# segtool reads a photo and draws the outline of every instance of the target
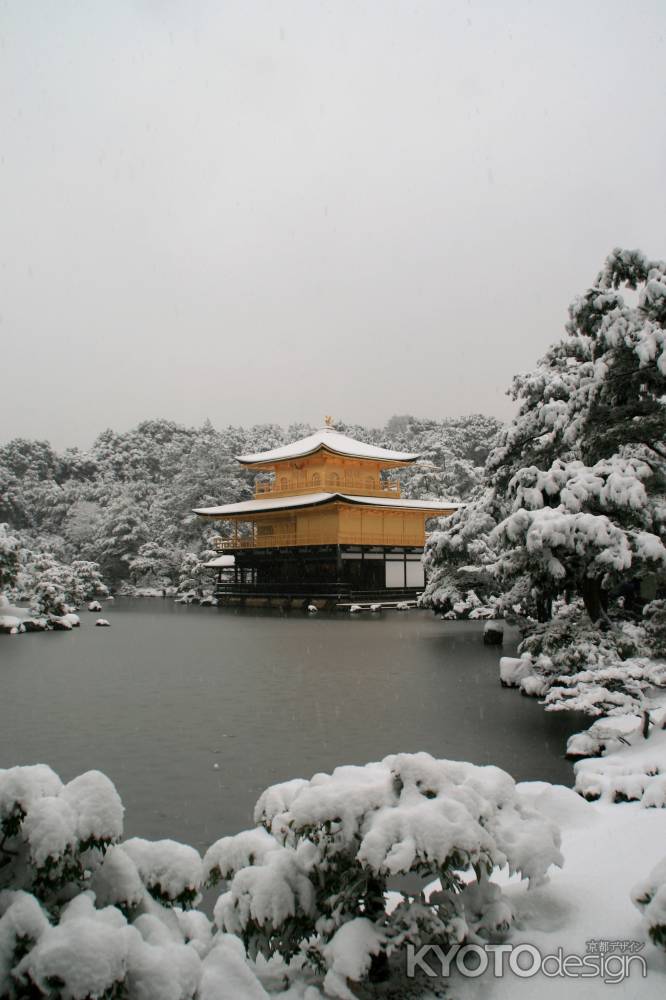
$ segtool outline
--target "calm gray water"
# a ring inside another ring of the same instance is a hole
[[[112,628],[94,628],[95,613],[81,612],[83,627],[73,632],[0,637],[0,767],[45,761],[66,780],[85,770],[98,767],[114,781],[126,807],[125,834],[179,839],[203,849],[220,836],[247,828],[258,793],[271,783],[328,769],[342,763],[363,763],[393,752],[425,750],[437,756],[500,765],[518,779],[542,779],[571,784],[571,767],[562,757],[567,734],[581,728],[580,719],[547,713],[535,702],[498,686],[498,650],[482,646],[480,623],[443,622],[426,612],[323,616],[178,606],[163,600],[118,601],[104,609]]]

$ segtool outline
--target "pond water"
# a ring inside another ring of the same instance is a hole
[[[340,763],[365,763],[393,752],[425,750],[436,756],[500,765],[519,780],[540,779],[571,784],[572,772],[563,755],[567,735],[581,728],[581,720],[566,714],[548,714],[534,701],[498,686],[498,648],[483,647],[480,622],[444,622],[423,611],[333,616],[179,606],[164,600],[118,600],[103,611],[112,628],[94,628],[95,615],[82,611],[82,627],[72,632],[0,637],[0,767],[39,762],[48,763],[66,780],[89,768],[99,768],[113,780],[126,806],[125,833],[151,838],[170,837],[203,849],[217,838],[249,826],[256,797],[270,783],[331,769]],[[514,654],[511,642],[501,652]]]

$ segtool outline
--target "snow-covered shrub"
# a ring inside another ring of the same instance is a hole
[[[347,984],[376,974],[404,942],[498,939],[511,927],[512,911],[489,877],[494,867],[503,865],[538,884],[551,864],[561,864],[558,830],[520,794],[510,776],[496,768],[436,760],[426,754],[394,756],[365,767],[351,767],[269,788],[257,802],[257,828],[216,842],[203,860],[193,848],[172,841],[122,840],[123,807],[110,780],[94,770],[65,783],[45,764],[0,770],[0,996],[5,1000],[262,1000],[272,996],[321,998],[320,983],[328,996],[352,997]],[[441,882],[441,891],[415,899],[403,894],[397,906],[387,907],[386,891],[391,877],[408,871]],[[222,878],[231,880],[215,907],[215,926],[195,908],[199,891]]]
[[[643,608],[643,617],[646,636],[646,642],[654,656],[666,658],[666,600],[653,600]]]
[[[603,627],[590,621],[581,604],[577,603],[563,606],[550,622],[530,625],[530,629],[519,645],[519,654],[528,653],[532,656],[537,670],[551,676],[573,673],[579,670],[627,659],[645,653],[645,645],[640,641],[643,637],[640,631],[623,623],[612,627]]]
[[[13,585],[17,577],[19,562],[19,549],[20,545],[19,540],[10,530],[9,525],[5,523],[0,523],[0,589],[10,588]]]
[[[64,894],[83,889],[89,875],[89,869],[99,861],[107,847],[121,837],[123,808],[113,784],[100,772],[90,771],[64,785],[53,771],[44,764],[0,770],[0,830],[2,834],[0,888],[8,887],[30,891],[47,906],[56,906]]]
[[[108,596],[108,590],[102,579],[99,565],[93,561],[75,559],[69,563],[61,553],[54,551],[55,546],[46,540],[36,540],[37,549],[31,547],[19,532],[17,555],[17,568],[12,585],[7,591],[14,600],[30,605],[37,614],[61,616],[85,601],[98,596]]]
[[[201,888],[203,872],[201,856],[194,848],[171,840],[149,841],[139,838],[133,838],[121,844],[121,849],[134,863],[143,883],[153,897],[161,902],[188,907],[195,901]]]
[[[644,924],[652,941],[666,951],[666,857],[656,865],[647,878],[632,888],[631,897],[633,902],[642,913]]]
[[[534,674],[534,665],[530,653],[525,653],[520,657],[501,657],[499,667],[500,682],[503,687],[520,687],[522,680]]]
[[[41,557],[29,583],[25,585],[32,607],[41,613],[63,615],[73,607],[77,607],[87,599],[97,595],[105,597],[108,591],[102,580],[98,564],[86,561],[75,561],[68,565],[61,564],[55,558]]]
[[[45,764],[0,770],[0,997],[7,1000],[170,1000],[265,1000],[268,996],[247,958],[241,940],[217,933],[204,913],[186,908],[196,901],[203,874],[201,857],[193,848],[170,841],[150,842],[136,838],[121,843],[123,807],[112,783],[101,773],[91,770],[66,784]]]
[[[205,871],[230,881],[214,910],[218,927],[241,936],[251,954],[303,956],[312,967],[325,973],[325,987],[333,996],[350,997],[345,980],[379,975],[393,952],[404,942],[435,941],[443,944],[499,934],[511,923],[510,911],[488,879],[494,868],[503,865],[538,884],[551,864],[561,864],[558,830],[523,802],[511,777],[499,769],[443,760],[422,753],[389,756],[377,764],[339,767],[331,774],[318,774],[311,781],[297,780],[270,787],[259,799],[254,813],[258,828],[217,842],[204,857]],[[429,881],[438,877],[443,890],[429,901],[407,897],[387,915],[384,898],[393,878],[412,872]]]
[[[523,694],[545,698],[547,710],[579,710],[595,716],[643,711],[644,693],[650,685],[662,683],[662,670],[635,656],[645,651],[644,630],[628,622],[603,627],[591,622],[579,604],[561,606],[552,621],[531,625],[532,629],[518,646],[520,658],[503,657],[500,662],[500,680],[503,686],[520,688]]]
[[[666,808],[666,774],[662,773],[661,764],[666,746],[666,731],[660,729],[652,734],[649,740],[644,740],[638,731],[624,738],[631,746],[623,746],[621,752],[612,747],[607,755],[600,758],[582,759],[574,764],[575,780],[575,790],[587,800],[603,799],[609,802],[639,801],[644,808]]]
[[[652,704],[646,693],[653,687],[666,687],[666,664],[644,659],[634,659],[621,663],[611,664],[559,677],[549,688],[544,701],[547,711],[576,710],[592,716],[637,715],[650,708]]]
[[[570,736],[567,741],[566,756],[570,759],[577,759],[589,757],[597,757],[611,749],[618,749],[620,744],[627,744],[629,737],[635,734],[642,725],[641,721],[635,714],[631,713],[598,718],[588,729]]]
[[[195,594],[200,591],[206,583],[210,583],[210,572],[204,568],[202,558],[191,552],[186,552],[183,555],[178,572],[178,589],[179,593],[184,594],[191,591]]]

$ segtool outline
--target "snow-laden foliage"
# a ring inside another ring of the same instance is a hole
[[[487,593],[501,594],[504,606],[544,621],[550,617],[553,600],[560,594],[580,594],[593,621],[605,615],[609,597],[624,589],[630,602],[642,577],[665,575],[666,486],[666,313],[664,307],[666,265],[634,251],[616,250],[610,255],[592,287],[571,304],[565,338],[552,347],[533,372],[515,377],[511,392],[520,405],[516,419],[502,432],[486,463],[487,486],[430,541],[425,561],[432,571],[423,603],[447,612],[473,580],[485,583]],[[626,302],[618,290],[621,284],[639,292],[635,303]]]
[[[83,884],[87,867],[84,855],[89,851],[103,852],[108,845],[118,840],[122,832],[123,807],[112,783],[100,772],[90,771],[64,785],[51,769],[43,765],[0,770],[0,828],[3,840],[0,849],[0,888],[9,885],[32,892],[47,905],[54,905],[65,883]]]
[[[202,884],[202,860],[194,848],[168,841],[149,842],[135,838],[122,843],[123,807],[111,781],[98,771],[87,772],[66,784],[45,764],[0,770],[0,996],[9,1000],[43,997],[55,1000],[210,1000],[268,997],[239,940],[219,934],[203,912],[189,909],[196,901]]]
[[[197,897],[203,882],[202,860],[198,852],[193,848],[171,840],[149,841],[139,838],[133,838],[123,843],[122,850],[134,864],[142,881],[153,897],[163,902],[177,903],[182,906],[190,906]]]
[[[558,830],[523,801],[511,777],[500,769],[442,760],[423,753],[390,756],[375,764],[339,767],[331,774],[318,774],[310,781],[294,780],[266,790],[254,810],[257,829],[218,841],[204,857],[204,870],[230,881],[214,908],[217,926],[242,938],[251,954],[303,956],[310,965],[325,974],[325,989],[333,996],[352,997],[345,979],[358,980],[385,967],[392,953],[406,941],[448,943],[503,935],[511,924],[511,912],[489,878],[494,868],[503,866],[536,884],[543,880],[550,865],[561,863]],[[393,879],[407,873],[441,881],[442,891],[428,900],[406,896],[389,914],[385,909],[385,894]]]
[[[5,592],[16,604],[27,604],[35,615],[49,614],[62,616],[72,608],[95,596],[105,596],[109,592],[102,579],[99,563],[81,559],[67,560],[62,545],[41,537],[31,538],[23,529],[12,533],[4,523],[0,528],[0,562],[3,552],[11,554],[12,564],[11,575],[6,569],[3,575]]]
[[[519,688],[523,694],[542,697],[547,711],[579,711],[594,717],[638,715],[651,708],[651,690],[666,686],[666,662],[646,657],[652,649],[652,640],[645,625],[625,621],[597,624],[591,622],[581,606],[577,604],[561,606],[552,621],[535,625],[519,645],[520,659],[502,658],[500,664],[500,681],[505,686]]]
[[[617,588],[627,579],[635,580],[645,575],[666,573],[666,550],[661,537],[666,529],[666,506],[658,493],[648,496],[648,487],[655,489],[655,455],[642,444],[635,447],[622,445],[621,452],[588,467],[578,460],[567,462],[557,459],[545,473],[533,466],[520,469],[508,483],[507,491],[513,502],[513,510],[491,531],[490,542],[497,549],[492,571],[499,581],[529,580],[531,587],[551,600],[559,592],[580,592],[592,618],[597,619],[605,600],[601,593]],[[666,462],[663,458],[659,463],[661,488]]]
[[[65,783],[45,764],[0,770],[0,996],[9,1000],[43,997],[53,1000],[260,1000],[284,996],[286,1000],[322,1000],[326,997],[354,998],[348,987],[386,971],[390,958],[404,943],[500,940],[510,929],[514,912],[490,878],[493,868],[503,866],[536,884],[543,881],[550,866],[561,864],[558,829],[521,794],[508,774],[496,768],[433,759],[428,754],[394,755],[375,765],[338,768],[334,773],[272,786],[261,797],[256,808],[257,828],[215,842],[203,860],[194,848],[171,841],[123,840],[123,806],[110,780],[94,770]],[[441,891],[388,901],[387,890],[394,875],[408,872],[441,882]],[[202,891],[223,878],[230,881],[215,906],[215,923],[196,907]]]
[[[666,731],[663,727],[666,720],[666,713],[663,708],[652,713],[654,729],[649,739],[644,739],[640,730],[635,729],[630,733],[625,733],[623,741],[611,745],[604,757],[578,760],[574,765],[576,791],[588,800],[602,799],[609,802],[637,801],[644,808],[666,808],[666,775],[662,767],[666,742]]]
[[[646,641],[655,656],[666,659],[666,600],[655,600],[646,605],[643,610],[643,624],[646,635]]]
[[[504,512],[503,503],[491,488],[479,488],[464,507],[453,514],[445,523],[445,527],[430,534],[424,555],[427,584],[420,604],[449,615],[462,618],[468,594],[471,589],[484,607],[496,605],[499,589],[490,570],[494,557],[489,538]],[[461,608],[461,615],[456,610],[456,606]]]
[[[646,878],[633,887],[631,894],[632,901],[641,912],[646,930],[654,943],[666,950],[666,857],[656,865]]]
[[[591,622],[583,607],[582,602],[560,605],[551,621],[543,623],[531,623],[518,648],[520,655],[529,654],[533,660],[536,671],[551,680],[557,676],[621,661],[647,653],[648,649],[646,631],[637,624],[621,620],[604,626]]]
[[[0,590],[9,589],[15,583],[18,571],[20,542],[19,538],[9,530],[9,526],[5,523],[0,523]]]
[[[618,749],[620,745],[628,743],[628,738],[636,734],[642,726],[642,720],[632,711],[628,714],[618,714],[610,716],[603,716],[595,720],[587,730],[574,734],[567,739],[566,756],[570,759],[578,759],[588,757],[598,757],[612,749]]]
[[[660,663],[647,659],[632,659],[621,663],[607,665],[557,678],[549,688],[544,701],[547,711],[573,710],[593,716],[625,716],[629,714],[638,715],[652,707],[648,694],[654,687],[666,687],[666,663]]]

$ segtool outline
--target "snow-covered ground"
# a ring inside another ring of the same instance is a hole
[[[559,1000],[571,996],[602,1000],[610,996],[650,1000],[666,996],[666,952],[651,943],[641,914],[632,901],[632,891],[666,855],[666,808],[649,808],[649,800],[613,803],[613,787],[619,778],[624,790],[633,775],[634,787],[648,786],[666,772],[666,731],[657,731],[647,741],[635,733],[630,747],[619,744],[604,758],[583,760],[576,765],[578,783],[588,788],[591,775],[598,775],[603,798],[590,803],[570,789],[541,782],[520,783],[516,788],[531,799],[533,805],[554,820],[562,831],[563,868],[551,868],[549,882],[533,889],[500,871],[495,876],[515,910],[516,921],[507,943],[534,945],[543,956],[557,954],[582,956],[603,953],[605,942],[632,942],[627,951],[644,957],[648,971],[644,979],[638,961],[630,965],[630,977],[618,983],[605,982],[602,976],[577,977],[547,976],[542,971],[524,979],[512,973],[504,961],[504,975],[495,977],[492,959],[485,973],[477,978],[465,978],[454,967],[450,982],[451,996],[461,1000],[510,1000],[521,997]],[[617,959],[607,968],[611,979],[619,965]]]

